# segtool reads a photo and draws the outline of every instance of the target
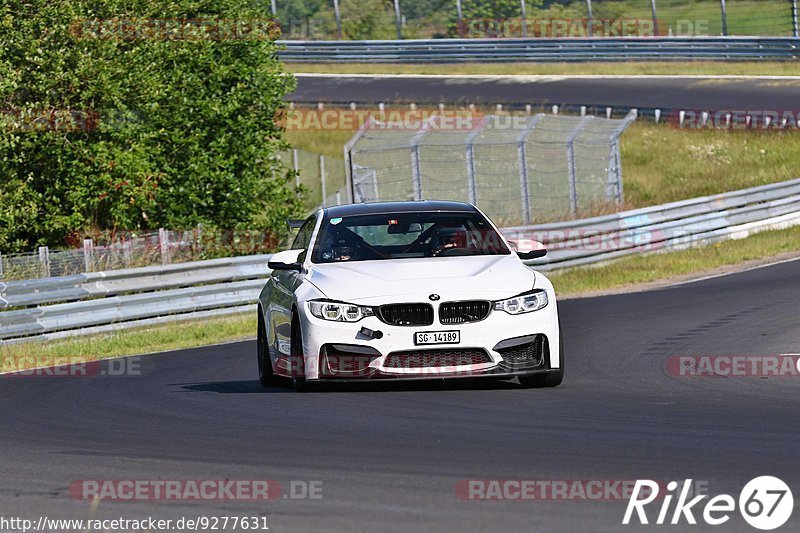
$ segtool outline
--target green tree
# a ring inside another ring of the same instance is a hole
[[[60,245],[74,232],[92,229],[136,230],[161,227],[251,228],[282,234],[284,219],[300,209],[293,176],[277,161],[276,152],[285,146],[277,117],[283,107],[283,97],[295,88],[295,80],[283,70],[264,21],[269,12],[231,0],[0,0],[0,251],[27,250],[38,244]]]

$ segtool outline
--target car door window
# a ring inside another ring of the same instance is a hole
[[[299,231],[293,242],[291,249],[301,249],[305,251],[299,256],[298,261],[303,262],[305,259],[311,240],[316,221],[316,217],[312,216],[305,222]]]

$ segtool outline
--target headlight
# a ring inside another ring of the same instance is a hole
[[[371,308],[347,303],[319,300],[308,302],[309,308],[312,315],[318,318],[331,321],[350,322],[356,322],[367,316],[373,316],[374,314]]]
[[[513,315],[531,312],[538,310],[544,307],[548,304],[548,299],[546,291],[542,289],[535,289],[514,297],[494,302],[494,310],[499,311],[503,311]]]

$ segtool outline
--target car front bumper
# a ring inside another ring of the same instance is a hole
[[[519,315],[510,315],[502,311],[492,311],[481,321],[463,324],[441,324],[437,313],[431,326],[397,326],[384,323],[377,317],[367,317],[355,323],[326,321],[312,316],[305,305],[299,310],[303,334],[304,373],[307,380],[348,381],[383,379],[430,379],[488,377],[500,379],[557,371],[561,366],[559,324],[556,304],[554,296],[544,309]],[[414,332],[448,331],[459,330],[460,340],[459,344],[414,345]],[[533,343],[537,338],[541,345],[541,359],[520,361],[511,357],[509,349],[520,348]],[[380,339],[364,334],[362,328],[380,333]]]

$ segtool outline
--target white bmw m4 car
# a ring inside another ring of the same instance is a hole
[[[319,210],[304,222],[290,249],[272,255],[268,265],[273,273],[258,298],[258,356],[259,382],[269,387],[282,378],[290,378],[296,390],[304,390],[316,383],[367,380],[469,378],[518,379],[523,387],[559,386],[564,376],[564,359],[554,287],[545,276],[526,267],[521,260],[544,256],[544,249],[518,253],[481,211],[471,204],[439,201],[414,201],[342,205]]]

